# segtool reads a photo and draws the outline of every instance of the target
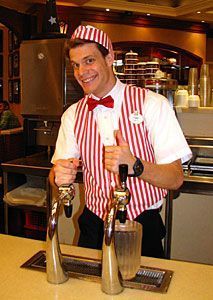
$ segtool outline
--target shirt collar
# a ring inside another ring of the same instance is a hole
[[[124,89],[124,85],[116,76],[116,82],[112,89],[107,94],[102,97],[102,98],[106,97],[110,95],[114,100],[115,102],[116,100],[116,99],[118,91],[120,91],[123,87]],[[90,94],[89,97],[91,97],[96,100],[100,100],[101,99],[96,96],[92,94]]]

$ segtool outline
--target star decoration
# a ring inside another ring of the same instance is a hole
[[[49,20],[48,20],[51,24],[52,26],[55,22],[56,25],[56,18],[51,16]]]

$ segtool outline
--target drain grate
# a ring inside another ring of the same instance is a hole
[[[75,259],[69,258],[70,259],[65,258],[64,260],[64,264],[65,268],[68,272],[72,272],[86,275],[95,276],[101,277],[101,263],[99,262],[88,261]]]
[[[123,281],[122,284],[124,287],[140,289],[158,292],[164,293],[167,292],[172,276],[173,272],[169,270],[160,269],[141,266],[138,271],[136,275],[133,279]],[[98,282],[102,281],[101,280],[101,261],[99,260],[77,257],[79,256],[73,256],[63,255],[63,260],[64,266],[68,273],[70,277]],[[46,254],[44,251],[40,251],[37,253],[20,267],[27,268],[46,272]]]

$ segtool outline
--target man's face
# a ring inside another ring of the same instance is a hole
[[[83,89],[85,94],[89,94],[91,93],[98,97],[102,97],[106,95],[111,89],[115,83],[115,79],[114,75],[112,71],[113,55],[109,54],[104,58],[94,43],[87,43],[89,44],[84,44],[70,50],[70,58],[74,71],[74,75],[76,79]]]
[[[0,103],[0,116],[4,110],[4,106],[3,103]]]

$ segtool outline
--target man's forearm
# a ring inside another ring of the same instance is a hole
[[[180,160],[178,160],[174,162],[169,164],[154,164],[149,162],[143,161],[142,161],[144,165],[144,171],[140,177],[142,180],[146,181],[155,186],[167,189],[175,190],[179,188],[182,185],[183,181],[183,172]]]

